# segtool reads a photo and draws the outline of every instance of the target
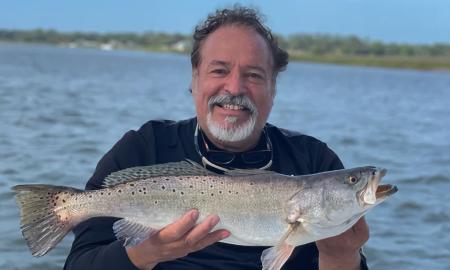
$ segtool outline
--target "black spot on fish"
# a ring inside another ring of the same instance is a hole
[[[203,190],[201,193],[202,194],[204,194]]]
[[[121,193],[122,192],[119,188],[118,192]]]
[[[101,195],[104,195],[103,191],[102,193],[101,191]]]
[[[132,187],[136,186],[134,184],[130,184],[131,188]]]
[[[232,191],[231,190],[228,191],[231,195]]]
[[[147,194],[147,192],[144,192],[144,194]]]
[[[252,182],[250,182],[250,185],[254,185],[254,183]]]
[[[184,195],[184,192],[183,191],[179,192],[182,194],[180,195]]]
[[[59,196],[55,196],[57,197],[54,199],[58,200],[59,198]]]
[[[213,188],[213,185],[210,185],[210,188]]]
[[[133,191],[132,194],[133,195],[136,193]]]
[[[189,188],[193,188],[193,185],[190,185]]]
[[[222,194],[222,191],[219,191],[219,194]]]
[[[176,190],[174,189],[171,190],[174,192],[176,192]]]
[[[153,179],[153,183],[156,183],[158,181],[154,180]]]
[[[142,192],[141,188],[140,190],[139,188],[138,192]]]
[[[165,186],[160,187],[164,190],[165,188]]]
[[[153,202],[156,204],[158,204],[158,201]]]
[[[236,194],[238,194],[237,190],[235,193]]]
[[[55,203],[52,205],[56,206],[58,204]]]
[[[223,186],[224,182],[223,181],[220,182]]]
[[[211,196],[214,196],[214,193],[211,193]]]
[[[145,187],[142,188],[145,192],[146,188]]]
[[[63,198],[62,202],[65,203],[66,202]]]
[[[89,195],[89,198],[92,198],[92,195]]]

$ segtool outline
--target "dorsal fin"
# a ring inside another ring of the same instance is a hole
[[[231,176],[240,176],[259,175],[264,175],[277,174],[276,172],[272,171],[265,170],[259,169],[230,169],[232,170],[225,171],[224,174]]]
[[[147,166],[133,167],[122,170],[112,173],[105,178],[103,182],[103,187],[111,187],[120,184],[134,181],[143,180],[155,177],[164,176],[196,176],[215,175],[217,174],[206,169],[197,163],[191,160],[187,159],[184,161],[176,162],[172,162]]]

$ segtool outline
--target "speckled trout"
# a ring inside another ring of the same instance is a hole
[[[261,257],[263,269],[280,269],[296,246],[337,235],[347,230],[368,211],[396,192],[397,188],[392,185],[381,185],[380,181],[387,170],[370,166],[298,176],[291,176],[263,170],[231,170],[223,174],[216,174],[191,161],[183,161],[142,167],[135,167],[115,172],[104,179],[104,189],[86,191],[62,186],[40,185],[18,185],[13,187],[20,208],[22,233],[34,256],[42,256],[59,243],[65,235],[81,222],[93,217],[106,216],[123,218],[113,224],[115,235],[126,246],[139,244],[160,229],[176,220],[188,210],[195,208],[200,212],[199,223],[210,214],[217,214],[221,219],[216,229],[222,228],[231,231],[231,236],[221,241],[232,244],[245,245],[273,246],[264,251]]]

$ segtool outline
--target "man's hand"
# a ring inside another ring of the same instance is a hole
[[[337,236],[321,240],[316,242],[317,247],[319,251],[319,270],[350,269],[360,269],[360,263],[361,259],[359,251],[362,246],[366,243],[369,238],[369,228],[363,216],[352,228]]]
[[[172,260],[185,256],[189,253],[202,249],[229,236],[229,232],[225,230],[219,230],[210,232],[219,221],[219,217],[215,215],[208,216],[204,221],[197,225],[195,225],[199,215],[198,210],[190,210],[178,220],[162,229],[140,244],[132,247],[128,247],[126,251],[132,263],[140,269],[148,270],[154,268],[158,263]]]

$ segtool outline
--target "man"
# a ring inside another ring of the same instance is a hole
[[[279,48],[271,33],[261,22],[255,10],[239,7],[232,9],[219,10],[196,28],[191,58],[192,66],[192,91],[197,117],[180,122],[164,121],[150,121],[137,131],[130,131],[102,158],[86,188],[91,189],[101,188],[102,181],[111,172],[130,167],[190,159],[201,163],[209,169],[219,172],[235,168],[253,168],[268,169],[287,174],[306,174],[342,168],[342,164],[336,155],[323,143],[311,137],[281,129],[266,123],[273,104],[277,74],[287,66],[287,54]],[[115,238],[111,228],[115,218],[94,218],[79,225],[74,231],[76,237],[64,269],[261,269],[260,256],[265,247],[238,246],[217,242],[231,235],[227,230],[213,230],[220,218],[213,214],[200,223],[195,224],[199,214],[197,210],[191,210],[178,220],[162,229],[141,244],[126,249]],[[363,218],[350,230],[338,236],[298,247],[282,269],[366,269],[364,257],[360,255],[361,246],[368,240],[368,228]]]

